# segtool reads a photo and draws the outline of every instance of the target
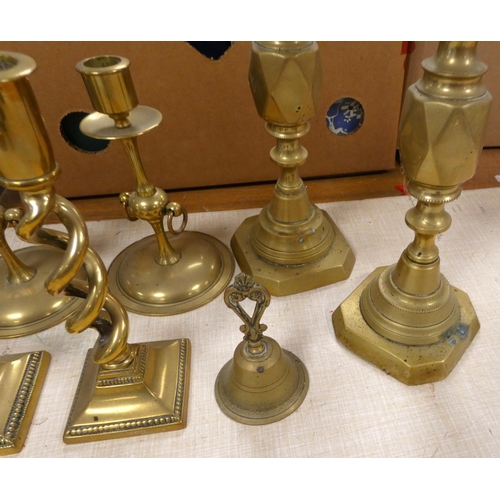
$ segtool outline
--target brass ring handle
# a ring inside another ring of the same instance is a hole
[[[130,209],[128,203],[129,203],[130,193],[128,192],[124,192],[119,195],[119,200],[123,207],[127,218],[130,221],[137,221],[138,217],[134,215],[132,211]]]
[[[179,204],[175,202],[170,202],[166,207],[167,224],[168,230],[172,235],[178,235],[182,233],[187,225],[188,217],[187,211]],[[172,222],[174,217],[177,217],[181,215],[183,216],[183,220],[181,226],[178,230],[174,230]]]

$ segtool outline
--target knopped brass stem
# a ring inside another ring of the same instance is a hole
[[[136,192],[137,197],[143,199],[132,203],[130,199],[131,193],[125,198],[127,207],[131,212],[133,216],[147,221],[152,227],[156,236],[158,245],[158,253],[155,257],[155,261],[160,265],[166,266],[175,264],[181,259],[181,254],[172,247],[167,237],[163,222],[164,217],[167,211],[169,200],[167,195],[161,189],[159,194],[157,189],[147,178],[141,160],[136,137],[130,137],[121,140],[130,159],[136,181]]]
[[[310,124],[306,122],[295,126],[284,126],[266,122],[266,130],[276,138],[277,145],[270,151],[271,160],[280,168],[280,177],[275,186],[275,191],[269,209],[269,214],[277,221],[284,223],[293,223],[305,221],[313,216],[313,206],[310,201],[302,179],[299,175],[298,168],[305,163],[308,155],[307,150],[301,145],[300,140],[310,129]],[[329,250],[327,245],[324,252]]]

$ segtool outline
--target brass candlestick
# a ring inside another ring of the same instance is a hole
[[[467,295],[449,284],[440,271],[440,260],[435,238],[451,226],[451,216],[444,211],[444,203],[454,200],[460,195],[462,183],[474,176],[482,146],[482,140],[492,98],[480,81],[487,67],[476,58],[476,42],[441,42],[435,55],[423,62],[424,77],[407,90],[400,123],[400,153],[409,193],[417,199],[417,205],[406,213],[406,223],[415,233],[415,239],[404,252],[396,265],[376,269],[344,302],[333,314],[333,325],[338,339],[350,349],[404,383],[411,385],[441,380],[450,373],[480,328],[477,316]]]
[[[311,203],[303,182],[298,173],[298,167],[306,162],[307,150],[300,145],[300,138],[308,132],[310,127],[308,120],[313,116],[318,105],[321,80],[321,68],[317,42],[252,42],[249,75],[249,81],[256,107],[260,116],[266,120],[266,131],[276,138],[277,144],[270,152],[271,160],[281,168],[281,175],[276,185],[271,203],[262,210],[260,215],[246,219],[236,231],[230,243],[237,261],[243,271],[268,288],[271,294],[281,296],[302,292],[346,279],[351,273],[355,261],[354,254],[338,228],[327,213]]]
[[[130,159],[136,180],[136,192],[121,194],[120,199],[124,206],[129,220],[141,219],[150,223],[155,234],[128,247],[115,259],[110,268],[110,289],[131,312],[147,315],[170,315],[186,312],[201,306],[213,299],[228,285],[234,271],[234,260],[229,250],[218,240],[206,234],[195,232],[185,232],[187,213],[178,203],[170,202],[166,193],[149,182],[143,168],[137,144],[138,136],[158,126],[163,117],[158,110],[144,106],[139,106],[130,72],[128,59],[117,56],[99,56],[80,61],[75,68],[81,73],[95,111],[81,122],[80,128],[84,134],[98,139],[121,140]],[[172,223],[173,217],[182,215],[183,219],[180,229],[174,231]],[[167,238],[163,224],[165,215],[171,238]]]
[[[249,276],[242,273],[235,278],[234,285],[229,286],[225,291],[224,298],[226,305],[234,311],[244,323],[239,330],[245,334],[244,339],[236,348],[233,359],[226,363],[219,373],[215,385],[215,395],[220,408],[227,416],[241,423],[252,425],[268,424],[283,419],[295,411],[305,399],[309,386],[309,377],[305,366],[297,356],[290,352],[282,349],[274,339],[263,335],[268,326],[260,323],[263,314],[270,302],[270,295],[266,288],[252,281]],[[246,297],[256,302],[252,318],[247,314],[240,304]]]
[[[67,319],[66,328],[69,333],[79,333],[90,327],[98,331],[99,337],[93,349],[89,350],[64,436],[65,443],[97,440],[183,428],[186,424],[187,396],[189,376],[190,342],[186,339],[140,344],[128,344],[128,319],[125,309],[107,290],[107,275],[101,259],[89,247],[86,227],[76,208],[65,199],[55,194],[53,183],[60,171],[51,154],[33,157],[32,151],[53,151],[37,104],[27,77],[35,70],[37,64],[30,58],[21,54],[2,52],[0,58],[9,67],[0,85],[0,108],[2,112],[2,141],[6,148],[0,148],[0,183],[7,188],[19,190],[24,209],[10,209],[5,212],[5,219],[15,222],[16,234],[25,241],[63,249],[62,258],[45,282],[46,291],[51,295],[78,297],[78,309]],[[42,227],[51,211],[57,216],[68,233]],[[77,273],[83,267],[88,281],[76,279]],[[15,381],[1,379],[10,390]],[[2,399],[0,415],[4,415],[6,402]]]
[[[60,249],[36,246],[26,248],[13,252],[9,247],[5,238],[5,230],[14,222],[6,216],[4,208],[0,206],[0,301],[2,305],[0,313],[0,339],[16,337],[33,334],[51,327],[59,323],[69,316],[78,306],[78,301],[71,297],[54,297],[46,293],[44,283],[55,267],[61,260],[63,253]],[[36,144],[25,140],[25,134],[29,134],[31,129],[30,120],[36,120],[39,116],[31,116],[28,110],[24,108],[24,103],[10,100],[1,104],[0,125],[0,144],[1,172],[10,172],[14,171],[24,173],[25,163],[38,169],[37,173],[42,174],[42,168],[37,165],[53,164],[53,154],[51,149],[42,149]],[[13,84],[11,79],[16,78],[18,71],[16,67],[12,67],[8,53],[3,53],[0,63],[0,83],[3,94],[11,95],[21,83]],[[20,59],[28,72],[31,70],[32,59]],[[25,150],[21,156],[19,152],[24,146]]]

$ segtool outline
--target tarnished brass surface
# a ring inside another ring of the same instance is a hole
[[[479,329],[479,323],[473,307],[467,294],[455,288],[451,288],[460,311],[460,318],[454,327],[447,332],[443,340],[430,344],[406,344],[394,341],[378,333],[369,326],[360,309],[360,301],[362,293],[372,284],[378,281],[380,274],[389,268],[381,267],[371,273],[335,311],[332,318],[335,333],[339,341],[350,350],[384,371],[398,380],[408,385],[415,385],[439,381],[447,377],[461,358],[463,354],[474,338]],[[415,333],[419,333],[415,327]]]
[[[14,223],[17,236],[28,243],[47,245],[63,251],[45,281],[45,288],[49,295],[78,297],[77,308],[66,321],[66,330],[71,333],[79,333],[90,327],[98,331],[99,337],[88,357],[67,427],[66,442],[90,441],[164,430],[173,430],[185,426],[189,374],[190,344],[188,339],[148,344],[127,344],[129,325],[126,311],[113,295],[108,292],[108,279],[103,262],[88,246],[88,237],[85,223],[73,205],[55,193],[53,182],[59,171],[54,161],[48,165],[52,170],[40,167],[41,158],[36,161],[26,153],[22,140],[10,140],[10,121],[5,121],[1,139],[12,146],[11,157],[17,160],[19,168],[3,168],[0,172],[0,184],[8,188],[19,190],[24,209],[10,209],[4,212],[5,220]],[[30,110],[27,115],[39,113],[29,82],[22,70],[24,56],[8,53],[8,75],[12,79],[24,79],[22,85],[12,86],[10,80],[6,81],[7,89],[4,93],[4,79],[0,83],[0,104],[11,110],[16,103],[24,103],[17,108]],[[39,120],[25,121],[25,129],[16,131],[40,142],[39,151],[52,151],[41,116]],[[55,213],[67,232],[43,228],[49,213]],[[137,404],[130,404],[132,393],[139,387],[142,395]],[[95,423],[100,417],[105,426],[89,427],[86,418],[89,414]],[[86,281],[77,278],[81,268],[85,272]],[[7,116],[15,123],[17,115],[13,112]],[[1,414],[5,411],[5,400],[1,400]],[[14,71],[18,60],[20,65],[19,74]],[[7,56],[0,52],[0,61]],[[33,130],[28,129],[31,123]]]
[[[400,126],[400,153],[409,193],[417,199],[417,204],[406,213],[406,223],[415,233],[415,237],[395,265],[377,269],[354,291],[334,313],[333,322],[336,335],[344,345],[404,383],[413,385],[441,380],[449,374],[479,330],[479,323],[471,302],[466,294],[450,285],[440,272],[440,260],[435,238],[451,226],[451,217],[444,209],[444,204],[457,198],[461,191],[461,184],[474,175],[481,150],[491,97],[480,81],[487,67],[476,58],[476,42],[440,42],[437,54],[423,62],[424,77],[408,89],[403,107]]]
[[[152,226],[155,235],[131,245],[118,256],[110,266],[110,288],[128,310],[145,315],[169,315],[187,312],[208,302],[220,294],[229,282],[234,271],[234,260],[229,250],[220,242],[209,235],[193,232],[184,232],[187,222],[187,213],[179,204],[170,201],[166,193],[149,182],[144,170],[137,145],[137,137],[159,125],[163,116],[158,110],[144,106],[139,106],[130,71],[130,62],[125,57],[107,55],[90,58],[77,63],[76,69],[81,74],[96,112],[86,117],[80,126],[82,132],[91,137],[110,140],[121,140],[130,159],[136,180],[135,192],[121,194],[120,199],[130,220],[145,220]],[[174,229],[172,218],[182,216],[181,228]],[[163,220],[166,216],[171,238],[167,238]]]
[[[42,351],[29,353],[10,355],[0,357],[0,392],[1,396],[0,413],[0,456],[12,454],[20,452],[24,445],[40,394],[44,383],[51,357],[49,353]]]
[[[354,254],[344,238],[329,216],[310,202],[305,186],[298,173],[298,167],[306,163],[307,151],[300,143],[300,138],[308,132],[310,127],[308,121],[314,114],[318,105],[321,82],[321,66],[316,42],[253,42],[249,70],[249,81],[256,107],[260,116],[266,120],[266,130],[276,139],[277,144],[270,152],[271,160],[281,168],[281,175],[277,182],[271,203],[263,209],[258,217],[245,220],[231,240],[231,246],[241,269],[266,285],[272,295],[287,295],[312,289],[345,279],[350,275],[355,261]]]
[[[274,339],[263,335],[268,326],[260,323],[262,316],[270,301],[270,294],[266,288],[256,283],[247,275],[241,273],[235,279],[235,283],[226,289],[224,297],[227,306],[233,310],[244,322],[240,329],[244,334],[244,339],[236,348],[233,359],[226,363],[219,373],[215,385],[215,396],[221,410],[228,416],[238,422],[250,425],[261,425],[275,422],[286,417],[295,411],[305,399],[309,386],[309,377],[305,366],[297,356],[290,352],[282,349]],[[256,302],[252,318],[247,314],[240,304],[246,297]]]

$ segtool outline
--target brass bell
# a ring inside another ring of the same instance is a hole
[[[240,329],[244,334],[244,339],[237,347],[231,360],[223,366],[218,375],[215,385],[215,396],[221,410],[232,419],[244,424],[257,425],[272,423],[287,417],[299,407],[305,398],[309,387],[309,377],[305,366],[299,358],[289,351],[282,349],[274,339],[263,335],[268,326],[260,323],[263,314],[270,302],[270,294],[266,288],[256,283],[247,275],[242,273],[235,277],[234,284],[227,288],[224,295],[225,302],[244,322]],[[257,303],[251,318],[239,303],[248,298]]]

